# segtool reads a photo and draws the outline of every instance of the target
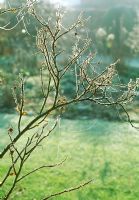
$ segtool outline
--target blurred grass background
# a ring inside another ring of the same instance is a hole
[[[131,127],[128,123],[112,122],[101,120],[69,120],[61,119],[60,124],[61,124],[49,138],[33,154],[25,166],[22,174],[24,174],[40,165],[55,163],[60,161],[67,157],[68,157],[67,161],[61,166],[51,169],[44,169],[33,174],[22,181],[17,185],[16,189],[11,198],[12,199],[17,200],[40,199],[51,194],[69,187],[78,185],[79,183],[92,178],[94,179],[93,183],[78,191],[63,195],[55,198],[59,200],[72,200],[70,199],[79,200],[123,200],[137,200],[139,197],[139,175],[138,177],[139,169],[139,135],[137,131]],[[3,145],[7,143],[7,139],[5,135],[5,128],[8,120],[9,122],[16,123],[17,117],[8,115],[4,118],[1,114],[1,118],[6,119],[6,124],[4,123],[0,125],[2,137],[0,149],[2,150]],[[3,172],[7,169],[9,156],[7,154],[7,160],[0,161],[0,177],[2,177]],[[0,195],[2,196],[12,180],[12,176],[3,189],[1,189]],[[18,145],[22,145],[26,138],[24,137]]]

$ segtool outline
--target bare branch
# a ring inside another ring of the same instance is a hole
[[[47,197],[42,199],[43,200],[47,200],[57,196],[59,196],[65,193],[69,193],[74,191],[77,190],[78,190],[84,187],[93,182],[93,179],[92,179],[88,181],[82,184],[81,184],[78,186],[72,188],[66,189],[62,191],[51,195]]]
[[[49,165],[44,165],[39,167],[35,169],[30,172],[29,172],[21,177],[22,178],[20,178],[16,181],[18,182],[25,178],[31,174],[35,173],[35,172],[40,170],[44,168],[51,168],[59,166],[63,164],[67,159],[66,157],[64,160],[58,163]]]

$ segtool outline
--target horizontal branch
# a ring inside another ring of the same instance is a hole
[[[34,172],[41,170],[39,169],[47,168],[51,168],[62,165],[67,159],[66,157],[64,160],[59,163],[48,165],[44,165],[37,168],[31,171],[23,176],[17,180],[17,182],[21,181],[23,179],[33,173],[36,173]]]
[[[86,186],[94,181],[92,180],[94,179],[92,179],[88,181],[75,187],[63,190],[63,191],[53,194],[41,200],[47,200],[57,196],[59,196],[65,193],[68,193],[79,189]]]

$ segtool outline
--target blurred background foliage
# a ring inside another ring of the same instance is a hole
[[[87,35],[92,39],[92,45],[88,51],[89,52],[93,52],[96,56],[94,62],[97,68],[106,66],[120,58],[120,62],[117,67],[121,83],[127,83],[130,78],[135,78],[139,76],[139,23],[139,12],[138,14],[139,5],[137,0],[131,0],[133,1],[125,0],[122,1],[118,0],[94,0],[96,1],[88,0],[81,0],[77,4],[73,4],[66,7],[67,12],[64,18],[64,22],[67,26],[73,23],[82,10],[84,11],[84,18],[91,16],[86,25],[86,29],[82,29],[78,34],[78,29],[76,34]],[[34,106],[37,101],[39,106],[39,99],[41,95],[39,76],[40,72],[40,66],[42,59],[38,56],[35,41],[36,30],[38,26],[37,22],[30,16],[26,16],[24,23],[20,23],[16,28],[10,31],[0,31],[0,76],[1,80],[0,84],[2,85],[0,92],[0,109],[4,112],[8,110],[8,112],[14,112],[15,105],[13,101],[11,89],[19,73],[22,72],[26,78],[26,88],[27,102],[28,109],[32,112],[35,108]],[[63,116],[67,118],[80,117],[86,118],[87,117],[95,117],[110,119],[118,119],[118,112],[113,116],[112,108],[96,106],[97,105],[87,104],[80,104],[69,107]],[[53,23],[51,16],[54,16],[56,5],[51,2],[53,1],[45,0],[46,1],[41,1],[37,7],[38,12]],[[63,80],[61,93],[66,96],[72,96],[72,92],[74,87],[73,75],[69,73]],[[16,12],[10,13],[0,14],[0,22],[1,26],[6,24],[10,20],[11,24],[15,24],[17,20]],[[16,7],[20,6],[26,1],[12,0],[6,0],[1,3],[1,11],[10,3],[11,7]],[[70,51],[74,42],[74,37],[72,34],[71,39],[64,37],[59,45]],[[66,58],[70,55],[65,55],[65,57],[61,57],[58,62],[61,66],[66,62]],[[139,102],[137,100],[132,108],[135,109]],[[131,110],[131,106],[129,106],[128,110]]]

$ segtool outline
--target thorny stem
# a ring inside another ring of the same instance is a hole
[[[21,97],[19,108],[18,107],[19,111],[19,115],[18,128],[18,134],[20,134],[21,129],[20,131],[21,125],[21,120],[23,115],[24,103],[24,82],[23,77],[19,78],[21,79],[21,90],[20,99]]]

